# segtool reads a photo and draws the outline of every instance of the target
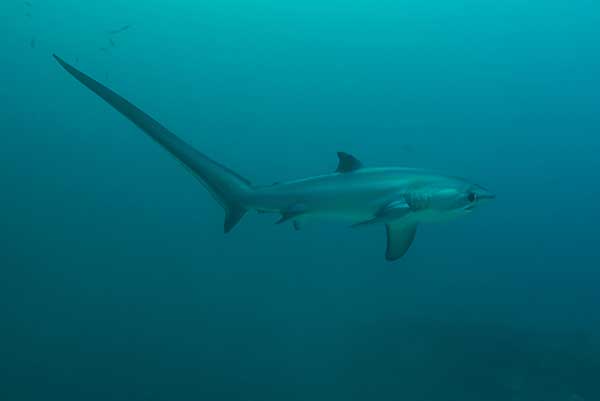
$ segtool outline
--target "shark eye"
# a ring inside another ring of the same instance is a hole
[[[470,192],[472,193],[469,193],[468,198],[469,202],[471,202],[471,203],[476,201],[477,197],[475,193],[474,192]]]

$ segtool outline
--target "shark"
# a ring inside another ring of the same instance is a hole
[[[163,125],[125,98],[65,61],[57,55],[53,55],[54,59],[74,78],[102,99],[138,127],[188,169],[224,209],[224,233],[230,232],[247,212],[272,213],[279,215],[278,224],[292,222],[294,229],[300,229],[307,221],[323,219],[345,222],[353,227],[385,225],[387,244],[384,258],[389,261],[396,261],[405,255],[413,242],[419,224],[446,221],[472,213],[474,209],[496,197],[493,193],[481,186],[465,179],[414,168],[390,167],[367,167],[357,157],[345,152],[337,152],[338,164],[336,170],[331,173],[267,185],[255,185],[241,175],[197,150],[167,129]]]

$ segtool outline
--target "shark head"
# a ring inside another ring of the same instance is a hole
[[[420,214],[421,219],[433,221],[446,220],[469,214],[479,206],[488,202],[496,197],[493,193],[479,185],[456,179],[452,179],[441,183],[437,183],[426,190],[426,207]]]

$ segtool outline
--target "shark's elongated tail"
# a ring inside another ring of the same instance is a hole
[[[229,232],[239,221],[247,211],[244,205],[244,200],[252,190],[250,182],[228,168],[214,161],[195,149],[172,133],[158,122],[129,101],[113,91],[67,63],[57,56],[53,55],[60,65],[70,74],[81,83],[95,93],[146,133],[154,140],[188,168],[207,188],[224,209],[226,214],[224,225],[224,231]]]

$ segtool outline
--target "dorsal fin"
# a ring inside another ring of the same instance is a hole
[[[362,167],[362,163],[355,157],[347,153],[343,152],[336,152],[339,160],[338,165],[336,172],[342,173],[346,173],[354,171],[359,169]]]

